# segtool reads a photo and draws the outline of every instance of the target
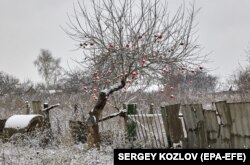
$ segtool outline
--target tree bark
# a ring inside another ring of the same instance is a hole
[[[122,110],[116,113],[114,113],[101,119],[100,118],[98,122],[102,122],[115,117],[118,116],[125,117],[126,113],[127,113],[126,110]]]
[[[120,83],[115,84],[108,89],[105,89],[100,92],[97,102],[93,109],[89,112],[89,116],[87,120],[88,130],[88,135],[87,139],[88,145],[90,148],[95,147],[99,148],[100,146],[100,139],[98,121],[99,123],[100,116],[106,104],[108,96],[114,92],[119,90],[123,88],[125,86],[126,78],[123,78]]]

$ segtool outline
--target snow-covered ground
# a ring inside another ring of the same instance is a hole
[[[88,149],[86,145],[81,143],[77,145],[67,146],[59,145],[61,146],[49,146],[45,148],[32,146],[33,147],[27,146],[17,146],[11,143],[0,143],[0,164],[3,165],[63,165],[113,165],[113,151],[112,147],[108,146],[101,146],[100,150],[94,149]]]
[[[16,114],[21,115],[25,114],[25,102],[27,99],[30,103],[33,100],[41,100],[42,103],[47,102],[51,105],[58,103],[60,103],[60,107],[51,110],[50,119],[53,137],[54,138],[50,144],[45,146],[41,146],[41,139],[43,139],[44,135],[38,132],[34,137],[27,137],[23,140],[13,137],[10,142],[3,143],[0,138],[0,165],[113,165],[113,145],[101,145],[100,150],[94,149],[88,149],[87,144],[74,144],[70,133],[69,120],[82,120],[83,115],[86,115],[93,104],[89,103],[80,95],[75,96],[60,96],[56,97],[34,96],[25,96],[21,97],[15,96],[0,97],[0,119],[7,119]],[[74,108],[75,103],[79,105],[79,109],[75,113]],[[100,128],[102,131],[102,128],[110,129],[109,127],[105,127],[105,125],[101,125]]]
[[[115,133],[112,145],[101,145],[100,150],[94,149],[88,149],[87,144],[73,144],[69,126],[69,120],[83,120],[87,115],[90,109],[93,108],[93,103],[81,95],[78,95],[63,95],[46,97],[42,95],[32,96],[6,96],[0,98],[0,119],[6,119],[16,114],[22,115],[26,112],[25,107],[25,101],[40,100],[42,103],[47,102],[51,105],[58,103],[60,103],[60,107],[51,110],[50,115],[51,128],[54,139],[51,144],[45,146],[41,146],[40,143],[43,136],[38,132],[35,138],[31,138],[26,141],[20,143],[15,140],[19,140],[13,138],[11,142],[3,143],[0,139],[0,165],[81,165],[113,165],[113,148],[131,148],[124,140],[124,122],[123,118],[117,117],[104,122],[100,123],[100,131],[111,131]],[[211,109],[211,104],[207,104],[215,100],[240,101],[249,101],[249,95],[242,95],[235,93],[222,92],[217,94],[197,95],[190,95],[189,98],[182,98],[171,100],[164,98],[161,93],[156,93],[156,96],[152,97],[145,97],[142,99],[133,100],[138,104],[138,112],[148,112],[148,103],[154,103],[156,112],[159,108],[158,105],[165,101],[169,104],[177,103],[203,103],[204,109]],[[108,105],[105,107],[103,117],[118,111],[117,110]],[[143,143],[137,145],[140,147],[150,148],[145,144]],[[75,111],[74,107],[77,104],[79,108]]]

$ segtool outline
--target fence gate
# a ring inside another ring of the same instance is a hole
[[[141,113],[143,112],[138,113],[136,104],[130,104],[127,106],[128,112],[127,127],[128,137],[131,142],[141,142],[139,143],[144,145],[140,147],[147,148],[167,148],[168,144],[166,134],[164,127],[162,116],[161,114],[154,114],[153,105],[150,106],[150,113]]]

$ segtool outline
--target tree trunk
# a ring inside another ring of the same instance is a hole
[[[100,92],[97,102],[93,109],[89,112],[89,116],[87,120],[88,130],[88,135],[87,140],[89,148],[90,147],[95,147],[99,148],[100,139],[98,121],[99,123],[100,116],[106,104],[108,96],[114,92],[119,90],[123,88],[125,86],[126,78],[123,78],[120,83],[115,84],[108,89],[105,89]]]

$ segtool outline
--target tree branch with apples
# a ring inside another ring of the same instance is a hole
[[[204,61],[205,56],[200,54],[200,46],[196,43],[194,18],[197,12],[192,4],[186,8],[184,3],[175,13],[170,13],[164,1],[140,0],[142,1],[128,0],[121,1],[107,0],[103,1],[99,0],[91,0],[91,7],[79,2],[74,8],[74,15],[69,17],[68,27],[64,30],[71,38],[77,42],[77,48],[83,52],[82,68],[88,72],[92,79],[85,83],[84,90],[91,91],[93,97],[96,101],[94,108],[89,112],[88,125],[88,143],[90,147],[99,146],[100,139],[99,136],[98,122],[109,97],[118,91],[141,84],[147,87],[155,83],[159,83],[173,66],[180,68],[186,68],[200,65]],[[95,94],[99,91],[99,95]]]

